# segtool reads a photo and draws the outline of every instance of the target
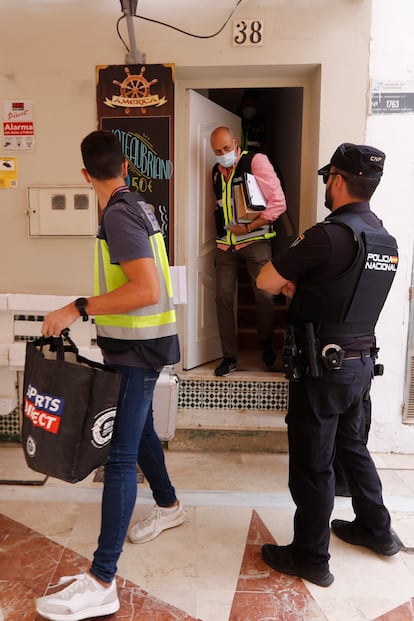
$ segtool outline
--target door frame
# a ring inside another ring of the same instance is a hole
[[[174,202],[175,242],[174,254],[176,265],[186,265],[185,244],[178,244],[179,239],[190,234],[187,228],[188,193],[186,187],[188,181],[189,159],[190,154],[188,132],[188,90],[205,91],[207,97],[209,89],[301,87],[303,92],[302,145],[301,161],[299,214],[299,227],[301,232],[315,223],[317,212],[317,177],[320,127],[321,71],[320,65],[264,66],[249,66],[249,73],[246,77],[246,66],[200,67],[176,67],[175,82],[175,130],[175,198]],[[177,307],[178,331],[182,336],[185,314],[183,307]],[[187,282],[187,288],[192,287],[193,283]],[[182,339],[182,347],[186,347],[186,342]]]

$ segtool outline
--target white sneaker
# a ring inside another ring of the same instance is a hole
[[[183,524],[185,520],[185,510],[179,501],[177,506],[172,508],[165,508],[155,505],[147,516],[143,521],[139,522],[132,526],[128,533],[129,540],[133,543],[145,543],[157,537],[164,530]]]
[[[65,588],[52,594],[36,599],[36,611],[45,618],[54,621],[75,621],[116,613],[120,609],[115,577],[109,588],[104,588],[88,574],[84,573],[73,576],[65,576],[60,579],[57,586],[69,583]]]

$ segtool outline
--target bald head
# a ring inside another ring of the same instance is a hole
[[[232,151],[236,151],[238,144],[237,139],[234,135],[232,131],[227,127],[217,127],[212,131],[210,138],[210,143],[213,150],[216,156],[223,155]]]

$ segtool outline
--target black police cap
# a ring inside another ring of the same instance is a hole
[[[367,145],[358,145],[350,143],[342,143],[336,150],[332,156],[330,163],[318,170],[318,176],[328,172],[332,166],[357,176],[362,176],[372,178],[378,178],[383,174],[383,170],[385,155],[382,151]]]

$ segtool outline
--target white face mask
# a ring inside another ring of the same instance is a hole
[[[228,168],[232,167],[235,163],[237,159],[237,155],[235,151],[236,150],[234,150],[219,156],[216,156],[216,161],[221,165],[226,168]]]

